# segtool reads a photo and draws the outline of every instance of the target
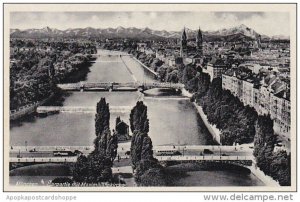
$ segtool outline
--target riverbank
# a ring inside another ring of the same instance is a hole
[[[200,116],[203,121],[203,122],[213,137],[213,139],[217,142],[219,143],[217,144],[221,144],[220,137],[221,132],[215,125],[211,125],[208,120],[207,117],[203,111],[202,107],[200,106],[195,102],[193,102],[193,104],[198,112]]]
[[[259,169],[259,167],[257,167],[254,160],[252,161],[253,163],[251,167],[249,167],[249,168],[253,174],[265,184],[268,186],[273,187],[280,187],[280,186],[279,182],[275,181],[272,177],[265,175],[264,172]]]
[[[24,107],[14,112],[11,112],[10,115],[10,121],[14,121],[18,119],[20,119],[20,118],[33,113],[35,112],[37,107],[46,103],[54,97],[55,93],[52,93],[49,97],[44,99],[44,100],[37,102],[34,103],[30,105]]]
[[[203,111],[202,107],[197,104],[198,103],[193,102],[194,105],[202,119],[207,128],[212,135],[215,141],[216,141],[220,144],[221,144],[220,140],[220,136],[221,132],[215,125],[211,125],[207,119],[207,117]],[[255,163],[254,159],[253,162],[252,160],[253,164],[251,167],[249,167],[250,170],[253,174],[254,175],[266,185],[269,186],[275,187],[280,186],[278,182],[276,181],[271,177],[264,174],[259,168],[254,165]]]
[[[154,71],[145,65],[135,57],[133,55],[132,58],[136,61],[147,70],[153,74],[154,74],[155,77],[158,78],[159,74]]]

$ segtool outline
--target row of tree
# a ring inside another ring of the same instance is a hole
[[[179,79],[189,91],[194,93],[193,99],[202,106],[204,112],[207,116],[209,122],[216,125],[221,131],[220,140],[223,145],[232,145],[236,143],[242,144],[254,142],[254,156],[256,157],[257,165],[265,174],[270,176],[281,184],[288,187],[291,183],[291,175],[290,171],[291,167],[290,160],[290,154],[283,150],[274,151],[274,148],[277,143],[277,139],[274,133],[273,126],[273,120],[268,116],[258,116],[257,112],[252,108],[248,106],[244,106],[242,102],[236,97],[232,95],[230,91],[222,89],[222,82],[221,78],[214,79],[210,83],[210,76],[204,73],[193,65],[179,66]]]
[[[256,159],[257,165],[263,172],[279,182],[280,185],[285,186],[291,186],[291,156],[284,150],[274,150],[277,143],[277,138],[273,130],[273,122],[269,116],[259,116],[255,124],[256,132],[254,140],[254,155]]]
[[[244,106],[240,100],[234,96],[228,91],[222,89],[222,82],[221,78],[217,78],[210,82],[210,77],[208,74],[204,73],[194,65],[189,65],[185,66],[183,65],[178,68],[179,70],[180,82],[184,83],[187,90],[194,93],[193,99],[202,106],[204,112],[207,116],[209,122],[216,125],[217,128],[221,130],[221,143],[224,145],[232,145],[236,143],[240,144],[253,142],[253,140],[255,133],[255,129],[254,125],[258,115],[254,109],[248,106]]]

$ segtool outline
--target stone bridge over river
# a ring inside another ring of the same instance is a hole
[[[235,164],[248,165],[252,165],[253,158],[251,149],[247,148],[231,146],[202,145],[195,145],[177,146],[174,145],[170,146],[153,146],[154,156],[158,161],[163,162],[201,162],[205,161],[212,162],[219,162]],[[22,162],[35,163],[33,162],[40,163],[50,162],[54,163],[58,162],[62,163],[67,162],[76,162],[78,156],[66,155],[63,154],[67,152],[79,151],[84,154],[88,154],[93,150],[94,146],[61,146],[57,147],[53,146],[30,146],[26,147],[22,146],[19,146],[11,148],[10,153],[10,157],[9,161],[12,163]],[[130,147],[122,147],[118,149],[118,154],[119,158],[129,158],[128,151],[130,151]],[[58,151],[60,155],[55,155]]]
[[[150,82],[146,83],[134,82],[125,83],[107,82],[78,82],[80,83],[75,83],[59,84],[57,85],[60,89],[70,91],[102,91],[108,90],[112,91],[133,90],[145,90],[153,88],[167,88],[180,89],[185,88],[183,84],[176,83],[172,83]]]

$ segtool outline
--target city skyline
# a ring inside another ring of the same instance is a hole
[[[12,12],[10,20],[11,28],[24,30],[24,29],[49,27],[64,30],[71,28],[84,28],[89,27],[106,29],[104,28],[130,27],[145,28],[147,27],[156,30],[179,31],[184,27],[195,30],[200,26],[203,31],[214,31],[226,28],[230,28],[244,24],[261,34],[266,35],[271,37],[279,35],[286,36],[290,36],[289,17],[289,13],[279,12]],[[177,23],[172,23],[173,21]]]

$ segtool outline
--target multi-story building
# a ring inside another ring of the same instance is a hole
[[[256,110],[259,115],[270,115],[270,118],[274,120],[274,131],[286,140],[289,141],[290,135],[290,102],[289,98],[287,94],[287,89],[286,85],[282,82],[274,75],[268,77],[266,82],[265,77],[261,79],[259,84],[252,79],[247,78],[243,79],[237,77],[235,72],[229,71],[222,75],[222,88],[230,91],[234,96],[238,97],[243,104],[252,107]]]
[[[208,63],[206,67],[203,68],[203,72],[208,74],[210,75],[210,79],[211,81],[216,78],[221,78],[223,73],[225,72],[227,65],[226,65],[224,60],[223,59],[219,57],[220,58],[214,58]]]
[[[253,92],[254,84],[253,80],[249,79],[246,80],[241,83],[243,83],[242,92],[242,96],[241,100],[244,104],[245,105],[249,105],[251,107],[255,106],[252,104],[254,104],[253,97],[254,99]]]
[[[140,42],[142,43],[137,43],[137,51],[141,52],[145,52],[147,45],[146,43]]]
[[[156,58],[158,58],[158,59],[163,61],[164,60],[166,56],[164,52],[164,49],[160,49],[156,50]]]

